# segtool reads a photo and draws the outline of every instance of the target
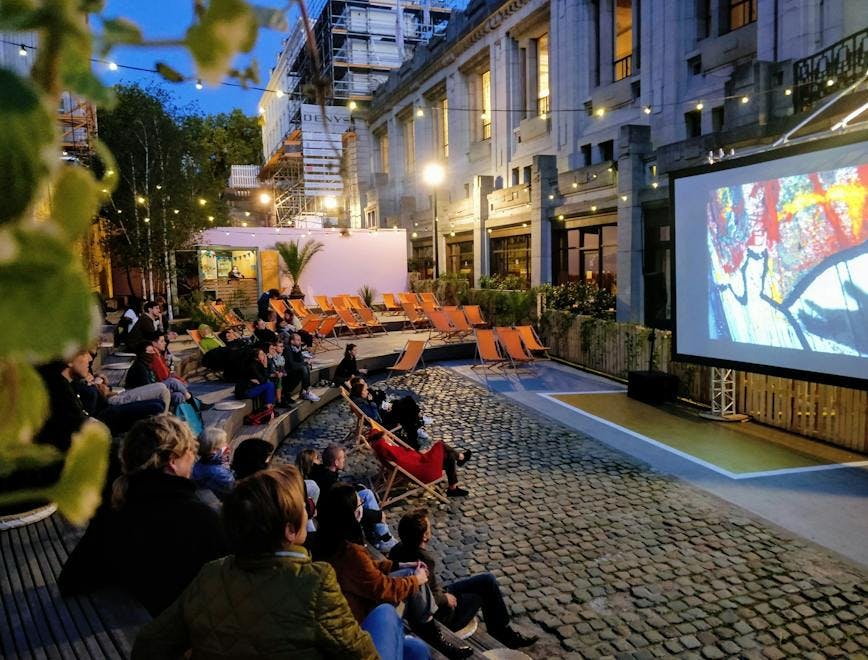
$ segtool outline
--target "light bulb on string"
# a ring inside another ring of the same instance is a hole
[[[195,89],[197,90],[201,90],[203,89],[203,85],[201,79],[199,79],[195,84]]]
[[[23,44],[21,44],[19,48],[18,54],[22,57],[27,57],[28,53],[27,47]]]

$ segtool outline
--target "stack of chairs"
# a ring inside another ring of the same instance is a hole
[[[515,327],[497,327],[493,329],[476,328],[475,332],[476,342],[476,357],[479,361],[472,368],[490,369],[495,368],[510,367],[517,370],[521,366],[532,367],[535,361],[534,352],[541,352],[548,358],[547,348],[541,343],[532,326],[519,326]]]

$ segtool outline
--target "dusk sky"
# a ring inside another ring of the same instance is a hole
[[[261,91],[222,86],[208,86],[197,92],[193,83],[171,84],[156,74],[120,69],[116,72],[102,71],[101,76],[106,83],[136,82],[146,87],[152,83],[161,84],[174,94],[180,107],[195,101],[205,113],[228,112],[237,107],[249,115],[256,114]],[[139,0],[107,0],[104,14],[108,17],[125,17],[138,24],[147,39],[169,39],[182,37],[192,18],[192,2],[188,0],[159,0],[155,2],[143,2]],[[190,55],[182,48],[148,48],[122,47],[114,50],[111,57],[117,64],[151,68],[161,60],[185,75],[193,75],[194,67]],[[234,65],[244,69],[251,58],[257,60],[261,87],[265,87],[282,41],[287,34],[261,28],[256,45],[250,54],[238,57]],[[275,7],[288,7],[286,0],[257,0],[257,4]]]

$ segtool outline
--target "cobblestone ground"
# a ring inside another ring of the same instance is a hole
[[[868,582],[864,573],[801,540],[793,539],[700,490],[659,473],[634,460],[440,367],[392,381],[395,387],[410,387],[419,394],[424,412],[435,417],[431,435],[475,453],[460,475],[471,496],[442,506],[431,499],[410,503],[431,508],[435,528],[433,550],[443,558],[440,578],[446,581],[489,569],[498,576],[516,622],[541,631],[541,639],[529,652],[534,657],[701,658],[868,657]],[[299,449],[340,440],[351,426],[350,412],[340,400],[326,407],[289,437],[279,450],[280,459],[291,460]],[[377,469],[368,455],[360,452],[349,455],[348,472],[360,479]],[[407,506],[389,509],[389,521],[395,525]]]

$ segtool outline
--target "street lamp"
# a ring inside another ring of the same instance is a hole
[[[445,170],[443,166],[435,161],[424,166],[422,173],[422,179],[424,183],[432,189],[432,205],[433,215],[432,234],[433,254],[434,280],[439,279],[438,246],[438,239],[437,224],[438,220],[437,205],[437,191],[439,187],[443,182],[445,178]]]

